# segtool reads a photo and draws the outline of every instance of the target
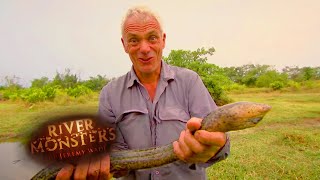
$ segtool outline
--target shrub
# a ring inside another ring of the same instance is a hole
[[[263,74],[257,78],[256,84],[254,84],[258,87],[270,87],[272,83],[278,81],[276,82],[281,82],[285,85],[288,80],[287,75],[285,74],[281,74],[278,72],[274,70],[270,71],[268,71]]]
[[[28,89],[24,89],[21,94],[20,96],[22,100],[23,100],[30,103],[34,103],[44,101],[46,99],[46,95],[45,92],[41,91],[43,90],[39,88],[30,88]]]
[[[274,90],[279,90],[283,88],[284,86],[283,82],[277,81],[276,81],[272,83],[271,82],[270,87]]]
[[[293,90],[297,90],[301,89],[301,84],[298,82],[291,80],[289,81],[288,82],[288,86]]]
[[[55,97],[57,88],[50,86],[45,86],[42,88],[30,88],[21,90],[20,94],[17,95],[23,100],[29,103],[34,103],[41,102],[47,100],[53,100]]]
[[[43,86],[45,87],[41,88],[42,90],[45,94],[46,100],[52,100],[54,99],[56,95],[57,89],[59,89],[59,87],[57,86]]]
[[[226,95],[224,90],[222,86],[214,79],[209,77],[202,77],[203,82],[208,90],[210,94],[216,103],[216,104],[220,106],[232,102],[232,100]]]
[[[14,101],[18,99],[19,97],[20,91],[22,90],[16,89],[5,89],[2,94],[2,99],[7,100],[12,100]]]
[[[224,90],[230,91],[234,91],[235,90],[239,91],[243,91],[246,87],[247,86],[236,83],[231,83],[229,87]]]
[[[68,88],[67,90],[67,94],[72,97],[78,97],[83,95],[87,95],[93,92],[92,91],[92,90],[87,87],[82,85],[79,85],[73,88]]]

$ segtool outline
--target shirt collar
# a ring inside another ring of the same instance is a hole
[[[162,60],[162,64],[161,69],[160,78],[165,81],[173,80],[175,76],[175,74],[174,72],[169,65]],[[130,71],[129,73],[130,75],[129,80],[127,84],[127,88],[129,88],[133,86],[135,82],[141,83],[140,82],[134,70],[133,66],[132,66]]]

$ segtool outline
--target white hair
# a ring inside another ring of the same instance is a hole
[[[121,25],[121,32],[123,36],[124,30],[124,25],[128,18],[134,16],[140,17],[145,19],[150,17],[155,18],[155,19],[159,24],[161,33],[163,33],[162,23],[160,18],[157,14],[147,7],[145,6],[136,6],[128,9],[126,14],[123,19]]]

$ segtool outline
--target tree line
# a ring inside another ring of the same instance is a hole
[[[208,57],[214,54],[215,50],[213,47],[208,49],[200,48],[194,51],[186,50],[172,50],[167,57],[163,57],[167,63],[178,66],[183,67],[196,71],[200,76],[208,90],[217,103],[217,104],[222,105],[231,101],[225,93],[231,90],[238,89],[247,87],[270,88],[273,90],[279,90],[283,88],[290,87],[294,89],[298,89],[302,86],[306,85],[311,86],[315,85],[314,80],[320,80],[320,67],[304,67],[292,66],[294,67],[287,66],[280,71],[276,70],[274,66],[269,65],[249,64],[237,67],[234,66],[230,67],[220,67],[216,65],[208,63]]]
[[[299,89],[303,85],[313,86],[317,80],[320,80],[320,67],[307,67],[289,66],[285,67],[280,71],[273,66],[269,65],[249,64],[237,67],[220,67],[214,64],[208,63],[208,57],[214,54],[215,50],[212,46],[211,48],[200,48],[194,51],[188,50],[171,50],[168,56],[162,58],[169,64],[190,69],[198,73],[211,95],[219,105],[226,104],[232,100],[227,96],[227,92],[231,90],[244,88],[248,87],[267,88],[274,90],[279,90],[288,87]],[[32,103],[48,100],[53,100],[60,93],[65,94],[71,97],[75,98],[95,92],[99,92],[105,84],[112,80],[112,79],[102,75],[91,77],[87,80],[81,80],[78,75],[71,73],[70,69],[66,69],[63,73],[57,72],[51,81],[48,77],[42,77],[38,79],[32,79],[30,88],[23,88],[18,82],[18,77],[5,77],[5,84],[0,87],[0,97],[5,100],[12,99],[10,100],[20,99]]]

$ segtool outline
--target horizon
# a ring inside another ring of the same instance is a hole
[[[207,61],[220,67],[240,66],[248,64],[271,65],[280,70],[286,66],[293,67],[320,67],[320,22],[318,18],[320,14],[320,2],[316,0],[296,1],[280,1],[270,0],[254,1],[244,0],[240,2],[234,1],[214,1],[204,0],[196,3],[181,1],[155,1],[151,2],[138,0],[132,1],[111,2],[99,1],[46,1],[34,0],[26,2],[22,0],[0,2],[0,40],[0,81],[6,76],[16,76],[22,79],[22,84],[29,84],[31,80],[43,77],[53,78],[56,72],[64,72],[68,67],[74,73],[79,74],[82,79],[87,79],[91,76],[104,75],[109,78],[121,76],[130,70],[131,62],[128,56],[123,50],[120,39],[121,35],[120,27],[121,21],[127,9],[133,5],[144,4],[160,15],[167,37],[166,47],[163,55],[167,56],[171,50],[183,49],[192,51],[202,47],[206,48],[213,47],[217,50]]]

